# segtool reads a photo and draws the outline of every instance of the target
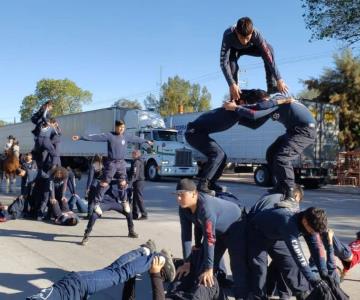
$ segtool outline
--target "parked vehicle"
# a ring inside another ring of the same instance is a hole
[[[120,119],[124,120],[128,133],[143,137],[154,142],[152,148],[142,148],[142,156],[145,161],[147,179],[156,180],[163,176],[182,176],[191,177],[197,175],[198,169],[196,162],[192,157],[192,151],[186,147],[183,142],[179,141],[176,130],[172,129],[166,129],[164,121],[161,116],[153,112],[136,109],[131,109],[114,107],[95,110],[56,117],[62,130],[62,137],[60,147],[61,158],[64,165],[68,165],[75,167],[86,168],[88,164],[88,160],[96,154],[107,155],[107,147],[106,143],[82,141],[74,142],[70,139],[74,135],[79,135],[112,131],[114,127],[115,120]],[[13,124],[0,127],[0,140],[5,141],[10,134],[15,136],[20,141],[22,154],[33,150],[34,140],[31,131],[34,126],[30,121],[26,122]],[[131,160],[131,153],[134,148],[140,145],[129,144],[128,149],[127,160]]]
[[[271,186],[274,179],[268,166],[265,158],[267,148],[275,141],[277,137],[285,133],[285,129],[283,125],[278,122],[268,120],[264,125],[255,130],[236,125],[226,131],[210,135],[218,142],[226,153],[229,162],[235,165],[234,171],[251,168],[254,172],[254,179],[257,184],[263,186]],[[317,121],[317,136],[315,145],[306,149],[304,153],[298,160],[293,163],[295,173],[296,181],[308,188],[315,188],[327,182],[330,168],[336,160],[336,154],[339,150],[338,137],[338,110],[336,105],[320,103],[303,99],[301,101],[310,109]],[[201,112],[193,113],[178,114],[165,118],[165,122],[168,127],[178,130],[179,137],[184,139],[187,123],[192,121],[202,114]],[[194,157],[200,164],[206,158],[200,153],[193,148]]]

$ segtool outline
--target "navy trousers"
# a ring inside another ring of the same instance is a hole
[[[29,300],[41,299],[56,300],[82,300],[100,291],[124,282],[136,276],[136,274],[143,273],[150,269],[154,254],[147,256],[142,248],[133,250],[121,256],[109,266],[103,269],[94,271],[78,272],[73,272],[68,274],[63,278],[51,287],[43,290],[39,294],[26,298]]]
[[[291,130],[289,130],[283,135],[277,138],[277,140],[267,149],[266,158],[269,166],[272,172],[272,175],[276,177],[277,187],[285,191],[293,188],[295,184],[294,180],[295,180],[294,172],[292,162],[299,157],[308,146],[312,145],[315,141],[316,132],[315,128],[305,127],[296,127]]]
[[[146,183],[142,180],[138,180],[133,183],[133,216],[134,218],[138,218],[139,216],[139,212],[140,212],[142,216],[147,216],[147,212],[144,203],[143,195],[144,183]]]
[[[122,214],[126,217],[128,229],[129,231],[133,229],[134,227],[132,215],[132,212],[128,213],[125,212],[123,206],[119,203],[115,201],[104,201],[99,203],[100,207],[101,208],[103,212],[113,210],[118,212]],[[90,217],[87,226],[86,232],[89,233],[91,232],[94,225],[96,221],[99,217],[95,212],[93,212]]]
[[[199,131],[194,128],[188,128],[185,134],[186,141],[194,148],[206,156],[208,159],[203,168],[200,177],[204,179],[208,180],[213,183],[220,177],[226,164],[227,157],[223,149],[218,145],[216,141],[211,138],[208,133]]]

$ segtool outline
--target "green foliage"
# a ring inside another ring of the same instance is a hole
[[[142,109],[142,105],[137,101],[139,100],[131,100],[122,98],[118,100],[112,105],[116,107],[121,107],[135,109]]]
[[[319,95],[320,94],[318,90],[312,89],[304,89],[304,90],[298,93],[296,97],[297,98],[302,99],[306,99],[311,100],[316,99]]]
[[[2,120],[0,120],[0,127],[1,127],[7,124],[8,123]]]
[[[145,98],[144,102],[145,108],[148,110],[152,110],[156,112],[159,112],[160,105],[159,100],[157,100],[156,96],[152,94],[150,94]]]
[[[82,112],[82,104],[92,102],[92,93],[86,90],[83,90],[76,85],[73,81],[66,79],[62,80],[48,79],[43,79],[37,82],[35,93],[24,97],[19,113],[20,113],[22,122],[23,121],[29,120],[33,112],[40,108],[46,101],[52,100],[54,104],[52,112],[52,116],[56,117],[57,116],[71,113]]]
[[[360,147],[360,59],[353,56],[351,50],[344,50],[341,54],[335,56],[335,68],[331,69],[326,69],[319,79],[314,79],[306,80],[305,83],[309,89],[314,89],[319,91],[319,95],[317,99],[322,102],[328,102],[338,104],[340,108],[339,137],[340,144],[347,150],[351,150]]]
[[[210,108],[211,95],[208,91],[206,87],[201,88],[199,84],[191,84],[190,82],[180,78],[178,75],[173,78],[168,78],[168,82],[163,84],[161,88],[161,95],[159,103],[159,111],[161,115],[166,116],[172,114],[177,114],[181,105],[184,112],[197,112],[209,110]]]
[[[356,0],[335,0],[331,1],[327,0],[302,0],[302,5],[306,12],[302,15],[305,19],[307,29],[312,30],[312,39],[335,39],[346,42],[348,44],[352,44],[358,42],[360,39],[360,1]]]

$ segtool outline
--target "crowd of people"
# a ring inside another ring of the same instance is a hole
[[[356,239],[348,245],[344,244],[329,227],[326,213],[323,209],[315,207],[301,209],[304,192],[301,187],[295,183],[292,163],[306,148],[314,143],[316,132],[316,122],[310,111],[300,102],[287,95],[288,88],[276,67],[273,50],[247,16],[224,32],[221,50],[221,66],[230,89],[230,98],[222,107],[206,112],[188,124],[185,136],[187,142],[206,156],[207,161],[199,175],[198,184],[189,179],[181,179],[177,184],[176,189],[183,255],[183,259],[173,259],[170,252],[166,250],[157,251],[154,241],[150,240],[136,249],[121,256],[108,267],[96,271],[71,272],[52,286],[27,299],[83,299],[106,288],[124,283],[123,299],[135,299],[135,274],[150,272],[153,299],[226,299],[226,290],[230,289],[236,299],[267,299],[275,292],[283,299],[290,299],[293,295],[298,299],[349,299],[340,287],[341,280],[351,268],[360,262],[360,232],[356,234]],[[105,161],[99,156],[95,156],[90,166],[86,189],[86,202],[77,195],[74,171],[61,166],[59,148],[61,129],[56,120],[50,117],[53,103],[49,100],[33,116],[35,145],[33,153],[25,154],[17,174],[21,177],[21,194],[9,207],[0,205],[2,219],[15,219],[22,215],[40,220],[44,218],[53,219],[56,224],[75,225],[80,221],[74,210],[87,213],[88,222],[81,244],[87,245],[96,220],[109,210],[114,210],[126,216],[129,238],[138,238],[132,219],[146,220],[149,216],[143,201],[144,177],[144,164],[139,150],[134,150],[131,170],[127,175],[125,157],[128,143],[147,144],[151,146],[152,142],[135,136],[127,135],[124,121],[118,119],[114,125],[114,131],[100,134],[76,135],[72,137],[74,142],[81,140],[107,143],[107,157]],[[282,123],[286,129],[286,133],[276,139],[266,152],[266,159],[274,177],[274,187],[265,194],[250,208],[246,208],[243,201],[220,186],[217,182],[226,164],[226,154],[209,134],[226,130],[237,124],[255,129],[261,126],[269,119]],[[260,56],[264,60],[268,90],[241,90],[238,81],[238,58],[243,55]],[[227,279],[223,256],[228,251],[232,280]],[[302,235],[311,254],[308,261],[299,239]],[[162,282],[170,282],[165,292]],[[66,195],[67,189],[71,195],[68,201]],[[339,271],[336,258],[342,265]],[[129,202],[132,197],[132,208]],[[272,259],[269,265],[268,256]]]

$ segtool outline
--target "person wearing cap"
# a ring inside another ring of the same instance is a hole
[[[199,282],[207,286],[212,286],[214,273],[219,267],[219,261],[227,249],[230,257],[230,263],[234,284],[234,292],[236,299],[245,298],[248,292],[248,285],[247,280],[248,274],[246,258],[246,221],[243,217],[243,208],[234,202],[211,196],[205,193],[198,192],[193,181],[188,179],[183,179],[178,182],[176,189],[176,195],[179,206],[179,211],[184,258],[187,259],[190,255],[191,251],[192,229],[192,224],[195,225],[196,238],[199,242],[199,234],[202,234],[202,242],[201,246],[204,250],[204,256],[199,278]],[[188,274],[191,264],[185,263],[178,271],[179,276]]]
[[[265,40],[260,32],[254,28],[251,18],[243,17],[238,20],[236,24],[225,30],[222,41],[220,56],[220,64],[222,71],[229,86],[231,100],[239,100],[242,92],[239,86],[238,77],[239,66],[237,62],[240,57],[244,55],[259,57],[263,58],[265,69],[268,93],[273,93],[278,92],[283,93],[287,93],[288,89],[277,68],[275,63],[273,47]]]
[[[4,150],[5,152],[9,150],[13,145],[13,143],[15,139],[13,135],[9,135],[7,139],[8,139],[7,143],[5,145]]]
[[[314,144],[316,136],[316,122],[311,112],[299,101],[292,99],[292,101],[278,106],[274,109],[269,109],[265,112],[273,121],[277,121],[284,125],[286,132],[275,140],[275,142],[268,147],[266,154],[266,159],[272,175],[276,178],[276,185],[273,190],[283,193],[285,196],[283,201],[278,205],[285,207],[297,207],[297,203],[294,198],[295,177],[292,162],[302,154],[306,148]],[[240,113],[245,117],[249,117],[248,115],[244,115],[243,111],[247,109],[232,102],[225,102],[223,108]],[[264,92],[266,98],[271,97]]]
[[[198,189],[207,193],[219,192],[223,191],[223,187],[219,186],[217,182],[225,168],[227,156],[219,144],[213,139],[209,135],[213,133],[225,131],[233,126],[237,123],[248,128],[256,129],[265,123],[269,117],[269,112],[275,110],[277,105],[285,103],[284,99],[273,99],[270,101],[266,101],[265,92],[261,90],[254,90],[244,90],[241,96],[241,102],[245,104],[237,109],[237,111],[229,111],[222,107],[201,114],[198,118],[193,121],[188,123],[185,135],[187,143],[207,157],[207,160],[202,169],[202,171],[199,175],[200,179],[198,185]]]
[[[72,136],[73,141],[84,140],[84,141],[103,142],[107,142],[107,149],[108,151],[107,160],[104,167],[104,174],[103,178],[98,186],[94,200],[94,210],[98,215],[102,214],[99,204],[106,191],[109,187],[109,184],[116,173],[119,178],[125,181],[126,177],[126,165],[125,158],[127,151],[127,143],[147,143],[152,146],[152,142],[136,136],[125,135],[125,122],[121,120],[115,120],[115,130],[111,132],[98,134],[92,134],[80,136]],[[126,212],[130,212],[130,207],[128,202],[123,203]]]

